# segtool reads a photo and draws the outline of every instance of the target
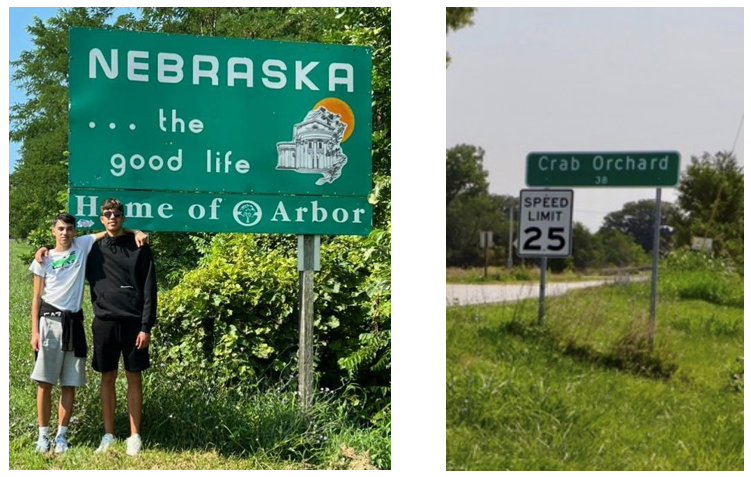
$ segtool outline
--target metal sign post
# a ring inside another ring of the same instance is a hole
[[[661,188],[656,188],[656,194],[654,235],[653,250],[652,276],[651,293],[650,314],[649,331],[649,345],[651,350],[653,344],[654,335],[656,324],[656,301],[658,274],[659,245],[661,217]]]
[[[300,311],[299,345],[298,356],[298,367],[299,379],[298,390],[300,397],[300,402],[303,408],[309,407],[312,401],[313,387],[313,345],[312,341],[313,333],[314,309],[314,270],[320,270],[319,250],[320,246],[320,236],[306,235],[298,235],[298,259],[299,281]]]
[[[545,307],[544,303],[545,299],[546,273],[547,265],[547,257],[543,257],[541,265],[540,286],[539,311],[538,309],[538,321],[540,325],[544,323]]]
[[[518,256],[523,257],[541,258],[540,291],[538,320],[542,325],[545,313],[545,297],[547,257],[566,257],[571,255],[572,249],[572,230],[573,190],[555,190],[547,189],[541,190],[525,189],[520,192],[519,241]]]

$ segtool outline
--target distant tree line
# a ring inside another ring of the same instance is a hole
[[[743,258],[743,170],[732,153],[720,152],[713,155],[705,152],[701,157],[692,156],[677,185],[678,203],[661,202],[660,252],[664,255],[673,249],[690,246],[693,236],[713,239],[713,254],[733,260],[742,270]],[[515,196],[491,194],[488,190],[488,175],[483,166],[485,151],[476,145],[460,144],[447,150],[447,163],[446,194],[447,206],[446,265],[457,267],[483,266],[485,259],[484,251],[480,247],[480,231],[493,231],[494,243],[490,253],[490,262],[494,265],[503,265],[507,262],[511,221],[510,208],[514,208],[514,238],[517,234],[518,200]],[[572,257],[548,260],[551,270],[556,271],[649,265],[653,246],[655,200],[649,199],[625,203],[622,209],[606,215],[600,228],[594,233],[578,221],[573,224]],[[533,265],[537,261],[520,259],[513,249],[513,264]]]

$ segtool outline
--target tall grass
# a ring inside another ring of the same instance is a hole
[[[447,409],[447,470],[743,470],[743,369],[743,309],[662,290],[658,301],[654,345],[649,346],[649,282],[574,291],[563,297],[549,299],[544,325],[537,325],[537,304],[534,299],[508,306],[447,307]],[[729,294],[742,297],[742,287],[729,280]]]
[[[348,407],[337,392],[321,388],[309,410],[302,411],[296,396],[296,381],[291,377],[285,382],[260,382],[235,389],[222,388],[207,380],[203,382],[187,381],[177,376],[169,376],[159,360],[158,336],[154,337],[152,368],[143,373],[144,398],[142,434],[145,449],[137,459],[124,460],[124,444],[104,457],[92,454],[101,437],[102,426],[97,374],[87,365],[88,385],[78,390],[69,432],[72,450],[66,455],[44,457],[34,454],[33,445],[37,434],[35,399],[36,385],[28,378],[34,363],[29,344],[29,306],[31,295],[31,277],[26,265],[16,257],[25,247],[11,242],[10,275],[10,420],[10,468],[122,468],[126,467],[192,469],[197,468],[383,468],[390,469],[390,412],[383,415],[379,421],[364,427],[348,413]],[[116,385],[118,400],[115,425],[117,438],[128,437],[129,430],[125,406],[126,384],[122,368]],[[87,321],[92,315],[87,289],[84,311]],[[56,406],[53,404],[52,431],[56,428]],[[53,403],[58,399],[59,388],[54,390]]]
[[[729,264],[720,259],[713,258],[704,252],[681,250],[672,253],[664,262],[661,268],[663,289],[668,293],[672,293],[682,299],[695,299],[732,307],[743,307],[743,277]]]

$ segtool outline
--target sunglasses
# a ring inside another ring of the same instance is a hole
[[[123,216],[123,213],[117,212],[112,212],[108,211],[101,214],[108,219],[114,216],[115,218],[119,218]]]

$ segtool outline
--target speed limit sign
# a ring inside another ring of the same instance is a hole
[[[521,207],[520,211],[518,256],[523,257],[568,257],[571,253],[572,216],[573,202],[573,190],[525,189],[520,192]]]

